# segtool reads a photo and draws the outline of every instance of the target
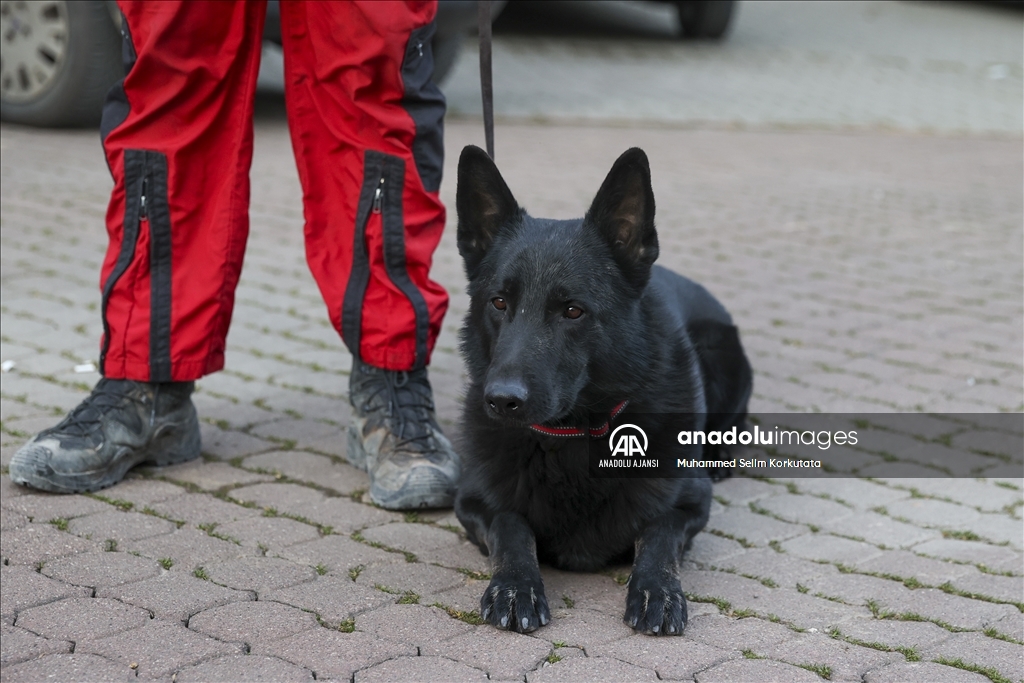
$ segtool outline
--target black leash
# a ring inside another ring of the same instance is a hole
[[[478,23],[480,43],[480,72],[486,147],[489,156],[494,160],[494,131],[493,108],[492,54],[491,11],[491,0],[478,0]]]

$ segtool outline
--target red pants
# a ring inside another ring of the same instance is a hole
[[[103,145],[115,183],[106,219],[110,242],[101,273],[103,334],[100,371],[108,378],[148,381],[189,381],[223,368],[225,344],[248,231],[249,174],[253,141],[252,117],[266,2],[123,2],[126,76],[109,94],[102,122]],[[431,79],[435,2],[305,2],[281,0],[281,16],[289,126],[303,192],[307,260],[335,325],[351,352],[369,364],[393,370],[409,370],[427,364],[447,306],[446,291],[428,278],[431,261],[446,219],[438,194],[441,177],[444,98]]]

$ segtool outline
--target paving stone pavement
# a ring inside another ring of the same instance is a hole
[[[709,529],[697,537],[681,574],[691,619],[682,638],[639,637],[621,623],[626,566],[591,575],[543,569],[554,622],[530,635],[503,633],[479,623],[477,608],[489,569],[448,510],[399,515],[368,504],[366,475],[344,463],[349,357],[327,319],[302,253],[300,189],[280,108],[263,103],[257,120],[251,235],[223,372],[200,381],[195,398],[203,423],[203,459],[189,464],[133,472],[126,481],[92,496],[50,496],[13,486],[5,472],[11,456],[30,434],[51,424],[83,398],[98,375],[73,369],[96,359],[99,334],[97,272],[106,247],[102,225],[110,183],[94,133],[0,127],[2,359],[16,364],[1,376],[0,670],[4,681],[157,678],[163,680],[515,681],[682,680],[1024,681],[1024,482],[1016,456],[1024,435],[991,426],[991,413],[1024,411],[1024,200],[1020,137],[948,136],[878,131],[756,131],[502,124],[497,160],[516,197],[536,215],[568,218],[582,213],[616,155],[635,144],[651,155],[663,262],[704,283],[733,310],[755,369],[754,413],[871,412],[901,447],[962,452],[968,477],[733,479],[717,484]],[[453,296],[431,369],[441,423],[455,435],[464,375],[455,337],[466,304],[452,216],[435,259],[435,277]],[[447,126],[445,205],[454,206],[454,165],[463,144],[480,142],[479,123],[452,119]],[[868,469],[883,461],[884,443],[848,451]],[[958,417],[907,422],[897,412],[958,413]]]

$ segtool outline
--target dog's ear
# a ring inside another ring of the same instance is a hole
[[[617,159],[598,192],[585,218],[586,223],[599,231],[611,248],[613,256],[631,284],[642,289],[648,281],[651,267],[660,252],[654,223],[655,207],[648,157],[640,148],[630,148]]]
[[[463,150],[459,160],[456,205],[458,219],[457,236],[458,249],[464,260],[468,277],[472,279],[477,267],[501,230],[516,220],[520,213],[520,208],[494,163],[484,150],[469,144]]]

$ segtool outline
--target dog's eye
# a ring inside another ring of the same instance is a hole
[[[491,300],[491,302],[495,309],[502,311],[506,310],[507,305],[505,300],[500,297],[496,297]]]
[[[571,319],[577,319],[583,314],[583,310],[579,307],[570,305],[565,309],[564,313],[564,317]]]

